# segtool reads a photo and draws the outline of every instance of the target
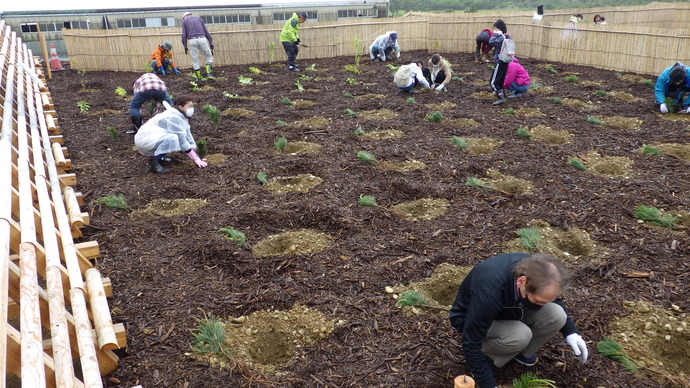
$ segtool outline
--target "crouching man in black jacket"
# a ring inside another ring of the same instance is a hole
[[[480,388],[497,388],[491,366],[501,367],[513,360],[529,367],[538,362],[536,352],[560,330],[580,361],[585,362],[588,356],[586,343],[577,332],[573,320],[567,314],[559,296],[568,284],[571,275],[562,262],[549,254],[530,254],[518,252],[498,255],[490,258],[475,266],[461,284],[450,313],[451,324],[462,334],[462,348],[470,370]]]

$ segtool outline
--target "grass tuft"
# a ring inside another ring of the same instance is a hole
[[[549,102],[555,104],[559,104],[559,105],[563,103],[563,102],[562,98],[558,97],[549,97]]]
[[[423,296],[418,292],[414,290],[408,290],[399,296],[396,303],[396,306],[401,307],[407,306],[411,307],[418,306],[428,306],[429,304]]]
[[[191,348],[194,352],[202,354],[213,353],[224,357],[227,353],[227,349],[225,343],[225,328],[218,318],[211,316],[199,320],[199,325],[193,331],[193,344]]]
[[[461,149],[465,149],[469,147],[469,145],[465,139],[461,137],[456,136],[452,136],[451,139],[451,143],[457,147]]]
[[[580,79],[576,76],[578,75],[573,74],[571,75],[569,75],[563,78],[566,82],[579,83],[580,81]]]
[[[374,165],[376,165],[378,162],[373,154],[370,153],[365,151],[360,151],[356,153],[356,158],[367,163]]]
[[[640,220],[659,226],[671,229],[673,229],[673,225],[677,218],[671,215],[662,213],[658,208],[654,207],[650,207],[643,205],[638,205],[633,212],[633,217]]]
[[[654,82],[650,80],[646,79],[648,80],[643,81],[642,84],[651,88],[654,88],[655,86]]]
[[[602,125],[604,122],[601,120],[593,116],[588,116],[587,121],[589,123],[597,125]]]
[[[542,239],[541,230],[539,227],[533,226],[534,227],[522,228],[518,229],[516,233],[519,237],[521,243],[528,253],[535,253],[538,245],[541,239]]]
[[[427,115],[426,114],[425,120],[432,122],[438,122],[442,121],[443,117],[442,113],[439,111],[435,111],[431,113]]]
[[[572,166],[579,170],[583,171],[587,169],[586,168],[583,163],[579,160],[575,158],[570,158],[567,163],[567,164]]]
[[[516,132],[516,134],[520,137],[525,138],[527,139],[532,137],[532,133],[526,128],[523,126],[519,126]]]
[[[125,210],[129,208],[127,201],[123,194],[109,194],[109,195],[102,197],[96,199],[92,201],[94,204],[105,205],[108,209],[113,210]]]
[[[663,153],[658,149],[654,147],[648,145],[644,145],[644,146],[640,148],[640,151],[645,154],[650,155],[658,155]]]
[[[361,194],[357,202],[358,202],[359,205],[372,207],[374,206],[378,206],[378,205],[374,196],[362,195]]]
[[[597,343],[597,351],[605,357],[610,358],[620,363],[623,368],[631,372],[634,372],[638,370],[637,364],[631,359],[627,356],[622,348],[613,338],[609,337],[605,337],[603,340]]]

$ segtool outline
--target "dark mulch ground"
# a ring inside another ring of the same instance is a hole
[[[647,86],[615,77],[614,72],[555,63],[558,74],[548,74],[537,60],[523,59],[525,66],[541,85],[554,87],[550,93],[530,93],[499,108],[469,95],[490,88],[472,82],[490,78],[486,64],[474,64],[469,54],[447,54],[455,70],[465,82],[452,81],[447,93],[416,93],[414,105],[392,85],[391,69],[365,59],[360,76],[342,69],[352,57],[300,61],[304,67],[315,61],[318,71],[301,73],[334,80],[301,80],[307,91],[297,93],[294,82],[298,74],[288,74],[284,66],[256,65],[271,73],[252,76],[262,84],[241,86],[236,76],[251,76],[246,66],[215,67],[219,79],[207,90],[192,92],[199,102],[191,125],[196,138],[207,137],[210,151],[229,156],[227,164],[198,170],[177,154],[170,174],[158,175],[147,173],[147,160],[133,149],[133,140],[123,133],[129,126],[128,106],[132,84],[140,74],[124,72],[56,72],[49,84],[66,141],[91,220],[85,238],[99,241],[102,253],[96,264],[113,281],[114,297],[110,300],[114,320],[127,325],[128,348],[120,352],[121,366],[111,375],[122,383],[106,381],[109,386],[180,387],[283,386],[449,387],[453,376],[467,372],[457,335],[445,318],[431,315],[403,316],[383,287],[422,280],[440,263],[471,265],[505,250],[506,243],[532,219],[542,219],[559,228],[581,227],[612,253],[600,262],[586,258],[571,266],[577,277],[564,298],[583,336],[590,342],[591,359],[585,366],[575,362],[561,338],[555,338],[540,354],[542,360],[533,370],[512,364],[496,373],[503,384],[529,370],[556,381],[559,387],[645,387],[659,384],[629,374],[594,350],[611,320],[626,313],[622,301],[643,298],[668,308],[672,303],[690,311],[687,295],[690,242],[689,235],[641,225],[630,214],[637,204],[645,204],[667,210],[690,209],[690,170],[686,162],[667,156],[650,156],[635,152],[641,145],[659,141],[686,143],[690,138],[687,122],[663,120],[652,106],[652,90]],[[286,376],[239,376],[183,355],[190,350],[191,331],[204,314],[230,318],[265,309],[288,309],[298,302],[348,323],[283,368]],[[249,250],[234,247],[215,232],[229,225],[245,232],[250,243],[285,230],[311,228],[334,236],[332,248],[309,256],[253,257]],[[155,199],[204,198],[209,204],[196,214],[181,217],[131,220],[128,213],[91,205],[90,201],[110,193],[123,193],[135,210]],[[420,198],[444,198],[452,202],[447,214],[434,220],[411,223],[380,209],[360,206],[355,202],[361,194],[373,195],[383,207]],[[602,177],[573,169],[566,160],[590,151],[631,158],[635,163],[629,179]],[[512,196],[464,185],[466,177],[483,175],[490,166],[533,183],[537,192],[532,196]],[[310,173],[323,179],[323,183],[307,193],[272,194],[263,189],[254,176],[262,170],[270,177]],[[569,131],[575,139],[558,147],[516,137],[516,128],[540,124]],[[453,135],[469,137],[489,136],[505,142],[491,155],[473,156],[452,146],[447,139]],[[406,173],[377,169],[354,158],[363,149],[386,161],[421,160],[427,168]],[[298,156],[276,154],[272,143],[278,136],[323,144],[320,153]],[[448,118],[472,118],[482,126],[462,128],[423,120],[432,110],[422,104],[447,102],[458,104],[442,113]],[[204,104],[251,109],[257,113],[251,118],[222,117],[220,127],[214,128],[201,108]],[[585,122],[589,115],[638,117],[644,121],[641,130],[618,130]],[[359,124],[366,131],[395,128],[406,133],[403,138],[367,142],[352,134]],[[343,115],[345,107],[358,112],[385,107],[398,113],[396,118],[383,122]],[[600,109],[588,112],[548,102],[550,96],[593,101]],[[539,108],[545,115],[531,119],[498,113],[509,106]],[[190,92],[189,78],[182,75],[164,78],[174,96]],[[628,92],[644,99],[635,103],[592,95],[596,89]],[[324,129],[297,129],[293,122],[313,116],[333,119]],[[312,108],[296,110],[278,101],[283,96],[316,101]],[[562,80],[566,73],[576,72],[581,80],[602,81],[603,87],[578,85]],[[652,279],[626,279],[621,274],[632,270],[653,271]],[[342,92],[360,95],[379,92],[388,98],[348,99]],[[261,100],[226,99],[223,91],[244,96],[262,96]],[[114,126],[123,134],[118,141],[109,137],[105,127]],[[89,101],[92,110],[80,114],[76,101]],[[117,86],[127,89],[129,98],[121,99],[113,92]],[[405,61],[428,53],[405,53]],[[350,86],[346,78],[355,78],[361,83]],[[117,114],[97,113],[105,109],[118,110]],[[291,124],[276,128],[277,119]],[[556,361],[566,362],[565,368],[554,367]]]

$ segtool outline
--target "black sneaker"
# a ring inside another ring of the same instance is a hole
[[[514,357],[515,361],[523,365],[528,366],[534,366],[538,361],[538,356],[535,354],[531,355],[530,357],[526,357],[521,354],[519,354]]]

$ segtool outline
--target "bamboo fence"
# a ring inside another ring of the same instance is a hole
[[[687,61],[690,54],[690,32],[686,26],[690,16],[690,3],[654,3],[646,6],[561,10],[544,15],[543,21],[532,21],[533,12],[427,14],[410,12],[403,17],[316,23],[309,22],[300,27],[300,40],[309,46],[300,48],[299,59],[304,60],[355,54],[355,43],[366,56],[368,47],[377,36],[391,30],[398,31],[402,51],[423,50],[445,52],[474,52],[476,34],[484,28],[489,28],[497,18],[504,18],[517,47],[518,55],[548,61],[555,61],[613,70],[650,74],[657,74],[677,61]],[[191,68],[190,56],[184,54],[179,28],[156,28],[133,30],[64,30],[63,34],[72,68],[85,70],[146,71],[151,53],[158,44],[168,40],[172,42],[176,65],[181,68]],[[286,60],[279,38],[282,24],[266,25],[209,25],[215,47],[214,64],[221,65],[260,64]],[[567,29],[569,16],[580,12],[585,18],[578,26],[577,32]],[[594,25],[591,20],[596,12],[606,16],[608,25]]]
[[[101,376],[111,372],[117,367],[118,358],[111,350],[126,346],[123,324],[113,325],[106,297],[112,293],[109,279],[104,279],[90,261],[100,254],[97,242],[75,243],[74,237],[82,235],[78,229],[88,222],[88,214],[80,211],[81,194],[74,191],[75,177],[69,170],[71,166],[67,149],[63,147],[58,121],[39,61],[6,24],[0,20],[0,99],[2,103],[0,145],[0,355],[0,388],[6,387],[8,374],[20,376],[22,387],[102,387]],[[75,370],[75,360],[79,360],[80,371]]]

